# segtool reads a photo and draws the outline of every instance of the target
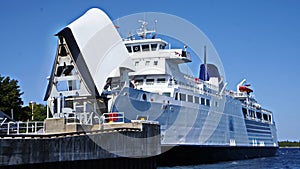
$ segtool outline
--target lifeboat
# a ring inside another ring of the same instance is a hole
[[[247,92],[248,93],[253,92],[253,90],[246,86],[239,86],[239,91],[242,92]]]

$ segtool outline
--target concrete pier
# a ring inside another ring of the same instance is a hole
[[[125,123],[116,125],[108,124],[103,128],[99,130],[68,132],[55,133],[14,135],[1,135],[0,144],[0,168],[39,168],[56,168],[54,169],[70,167],[75,169],[85,168],[83,169],[94,168],[147,168],[151,169],[156,167],[156,163],[155,156],[160,154],[160,126],[156,124],[130,123]]]

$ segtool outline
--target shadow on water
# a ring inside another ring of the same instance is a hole
[[[239,169],[243,168],[250,169],[283,169],[281,168],[288,169],[293,169],[298,168],[300,169],[300,148],[279,148],[276,155],[277,156],[265,158],[258,158],[246,160],[233,161],[217,163],[213,164],[205,164],[189,166],[164,167],[160,167],[157,169],[214,169],[218,168],[227,169]]]

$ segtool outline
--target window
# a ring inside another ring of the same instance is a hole
[[[262,114],[260,112],[256,112],[256,115],[258,119],[262,120]]]
[[[180,93],[180,100],[182,101],[186,101],[186,94]]]
[[[176,91],[175,96],[175,100],[179,100],[178,97],[178,93]]]
[[[134,46],[133,47],[134,52],[139,52],[140,50],[140,46],[138,45]]]
[[[269,122],[271,122],[271,115],[269,115]]]
[[[79,90],[80,88],[80,80],[68,80],[64,81],[58,81],[56,84],[57,91],[66,91]]]
[[[136,81],[135,79],[135,84],[138,85],[143,85],[144,80],[142,79],[137,79]]]
[[[193,102],[193,96],[192,95],[188,95],[188,102]]]
[[[152,51],[156,51],[157,47],[157,44],[151,44],[151,49]]]
[[[142,45],[142,51],[149,51],[150,49],[149,48],[149,44],[145,44],[147,45]]]
[[[158,84],[165,83],[166,82],[165,78],[158,78],[157,81]]]
[[[154,83],[154,79],[146,79],[146,85],[153,85]]]
[[[126,46],[127,49],[130,54],[132,51],[132,50],[131,46]]]
[[[194,102],[198,104],[199,104],[199,97],[195,96],[194,98]]]
[[[150,62],[151,61],[146,61],[145,64],[145,66],[149,66]]]
[[[158,65],[158,61],[154,61],[154,65],[157,66]]]
[[[268,121],[268,115],[267,114],[263,114],[263,119],[266,121]]]
[[[253,111],[251,110],[249,110],[249,116],[252,117],[253,117]]]
[[[247,109],[246,108],[242,108],[242,111],[245,119],[247,116]]]
[[[139,61],[136,61],[135,64],[135,66],[138,66],[139,65]]]
[[[201,98],[201,105],[205,105],[205,98]]]
[[[144,92],[142,95],[142,98],[145,102],[147,100],[147,96]]]
[[[164,95],[168,97],[170,97],[171,93],[169,92],[163,92],[163,96]]]
[[[165,45],[161,44],[159,46],[160,49],[164,49],[165,47]]]
[[[210,106],[210,100],[208,99],[206,99],[206,105],[209,106]]]
[[[250,117],[255,118],[255,114],[256,115],[254,111],[253,110],[249,110]]]

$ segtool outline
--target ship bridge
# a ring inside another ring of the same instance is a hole
[[[190,53],[186,51],[186,46],[183,51],[183,49],[171,49],[171,44],[170,44],[163,40],[159,38],[156,38],[156,31],[154,30],[148,30],[147,27],[148,22],[142,21],[138,21],[141,22],[141,27],[137,30],[137,35],[141,38],[136,40],[132,34],[128,39],[124,39],[124,45],[125,45],[130,56],[134,59],[155,58],[161,58],[170,59],[174,61],[178,64],[183,63],[192,62],[190,55]]]

